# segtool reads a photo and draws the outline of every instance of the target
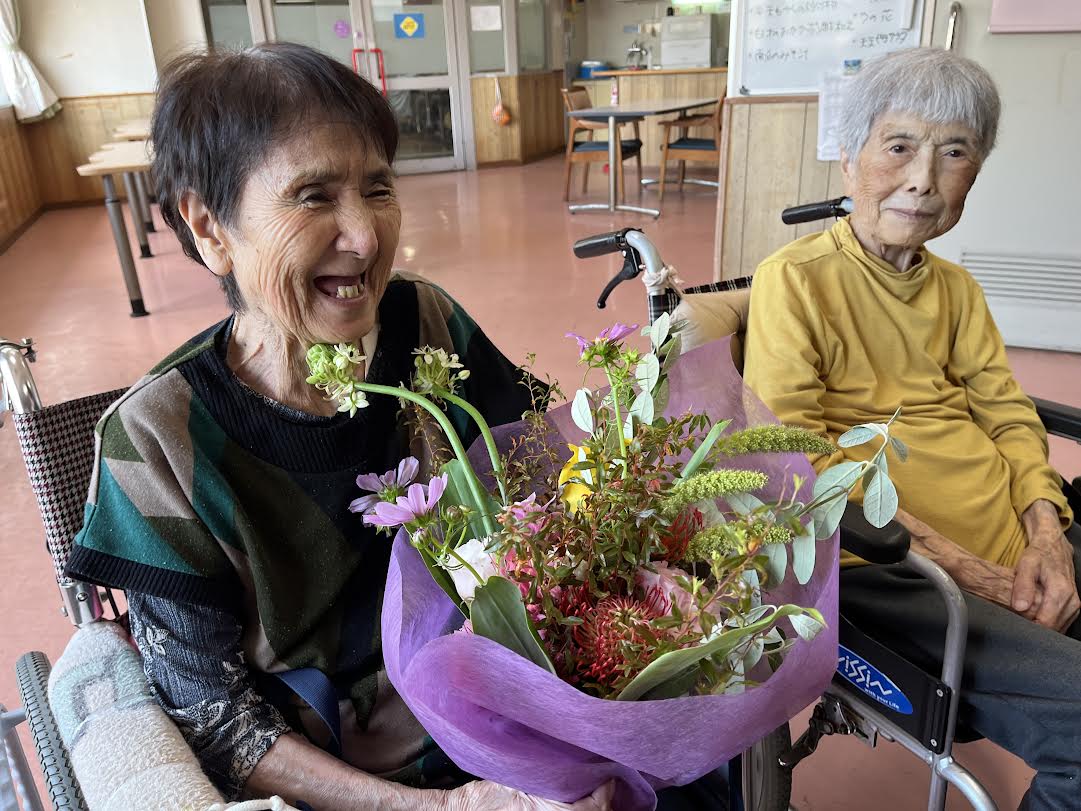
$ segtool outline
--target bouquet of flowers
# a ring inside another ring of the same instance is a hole
[[[863,425],[842,437],[842,444],[883,440],[870,462],[841,464],[816,480],[804,454],[831,453],[834,445],[806,431],[780,426],[741,384],[724,341],[682,355],[679,328],[664,315],[646,330],[652,351],[645,353],[623,345],[636,328],[617,324],[592,341],[573,335],[588,373],[604,374],[605,389],[580,388],[569,405],[493,430],[454,387],[469,374],[452,354],[429,348],[416,351],[416,374],[409,389],[370,385],[353,379],[354,350],[315,346],[309,355],[313,382],[349,411],[366,405],[366,394],[390,394],[418,407],[441,427],[452,454],[426,483],[418,482],[420,462],[408,457],[393,472],[360,476],[357,484],[368,493],[349,505],[367,523],[396,533],[382,616],[384,655],[390,679],[414,714],[453,760],[467,772],[552,799],[572,802],[614,777],[617,808],[652,809],[657,788],[688,783],[717,767],[812,701],[828,682],[836,662],[836,530],[850,490],[862,482],[868,519],[882,526],[897,509],[884,453],[905,450],[886,425]],[[467,453],[443,409],[455,405],[476,421],[482,436]],[[531,378],[541,407],[549,390]]]

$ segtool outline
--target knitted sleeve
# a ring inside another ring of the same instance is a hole
[[[231,614],[217,609],[175,602],[131,591],[127,595],[132,635],[143,658],[145,675],[159,704],[177,725],[208,776],[226,797],[236,798],[258,762],[279,736],[291,730],[279,712],[258,693],[241,651],[241,626]]]

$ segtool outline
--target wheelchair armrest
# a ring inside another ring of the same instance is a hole
[[[896,521],[890,521],[884,528],[876,528],[865,519],[861,505],[849,503],[846,508],[840,524],[840,543],[842,548],[870,563],[883,565],[903,562],[909,550],[910,538],[909,531]]]
[[[1070,439],[1081,443],[1081,409],[1071,406],[1047,400],[1036,398],[1032,398],[1038,414],[1048,433]]]

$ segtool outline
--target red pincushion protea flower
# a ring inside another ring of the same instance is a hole
[[[580,649],[580,662],[583,667],[582,677],[610,687],[628,673],[634,649],[649,644],[652,635],[649,630],[650,622],[659,615],[650,603],[626,597],[610,597],[601,601],[584,623],[575,628],[574,638]]]
[[[661,542],[665,549],[664,559],[671,562],[679,562],[685,558],[691,540],[704,526],[703,514],[697,509],[692,507],[680,512],[668,528],[661,534]]]

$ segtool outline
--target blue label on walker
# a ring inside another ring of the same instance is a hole
[[[913,711],[912,704],[891,679],[864,659],[843,645],[839,645],[837,672],[861,692],[894,711],[906,715],[911,715]]]

